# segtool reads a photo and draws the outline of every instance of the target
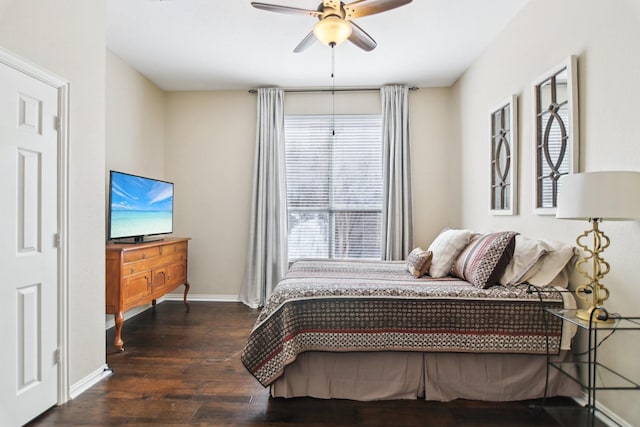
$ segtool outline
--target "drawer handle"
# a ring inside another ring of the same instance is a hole
[[[130,270],[130,274],[133,274],[135,272],[134,268],[131,268]]]
[[[142,255],[142,259],[146,259],[146,253],[143,253]]]

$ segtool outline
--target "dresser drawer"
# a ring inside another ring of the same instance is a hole
[[[124,252],[123,257],[123,262],[126,263],[160,256],[161,252],[161,247],[149,247],[151,248],[146,248],[132,251],[128,251]]]
[[[162,253],[163,255],[167,255],[176,252],[186,252],[187,250],[187,243],[185,240],[184,242],[180,242],[172,244],[169,244],[162,247]]]
[[[176,252],[174,253],[170,253],[159,258],[144,259],[129,263],[123,265],[123,274],[126,276],[157,268],[176,263],[183,262],[187,259],[187,252]]]

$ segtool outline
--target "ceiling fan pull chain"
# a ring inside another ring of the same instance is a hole
[[[331,68],[332,90],[332,136],[335,136],[335,43],[331,43],[331,54],[332,52],[331,61]]]

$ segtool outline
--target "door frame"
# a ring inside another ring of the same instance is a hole
[[[58,147],[57,170],[57,184],[58,196],[57,200],[58,228],[56,243],[58,250],[58,257],[57,264],[58,268],[57,287],[58,304],[57,309],[57,336],[58,388],[57,405],[63,404],[70,399],[68,353],[69,346],[68,333],[68,296],[69,292],[68,273],[68,174],[69,116],[69,104],[70,82],[0,46],[0,63],[8,66],[56,89],[58,93],[57,143]]]

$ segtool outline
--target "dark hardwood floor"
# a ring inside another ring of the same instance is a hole
[[[32,422],[29,426],[105,426],[122,425],[177,426],[183,425],[200,426],[232,425],[239,426],[411,426],[556,426],[561,425],[543,409],[538,401],[496,403],[460,400],[445,403],[417,400],[365,402],[303,398],[295,399],[274,399],[269,397],[269,390],[262,387],[245,369],[240,361],[240,353],[258,312],[238,303],[214,303],[192,302],[190,312],[186,312],[181,302],[165,302],[158,305],[155,312],[149,310],[125,322],[123,333],[126,351],[119,353],[113,347],[114,330],[107,331],[107,363],[114,373],[65,405],[53,408]],[[570,399],[556,398],[547,400],[547,405],[579,407]],[[582,422],[569,413],[564,425],[583,426]]]

